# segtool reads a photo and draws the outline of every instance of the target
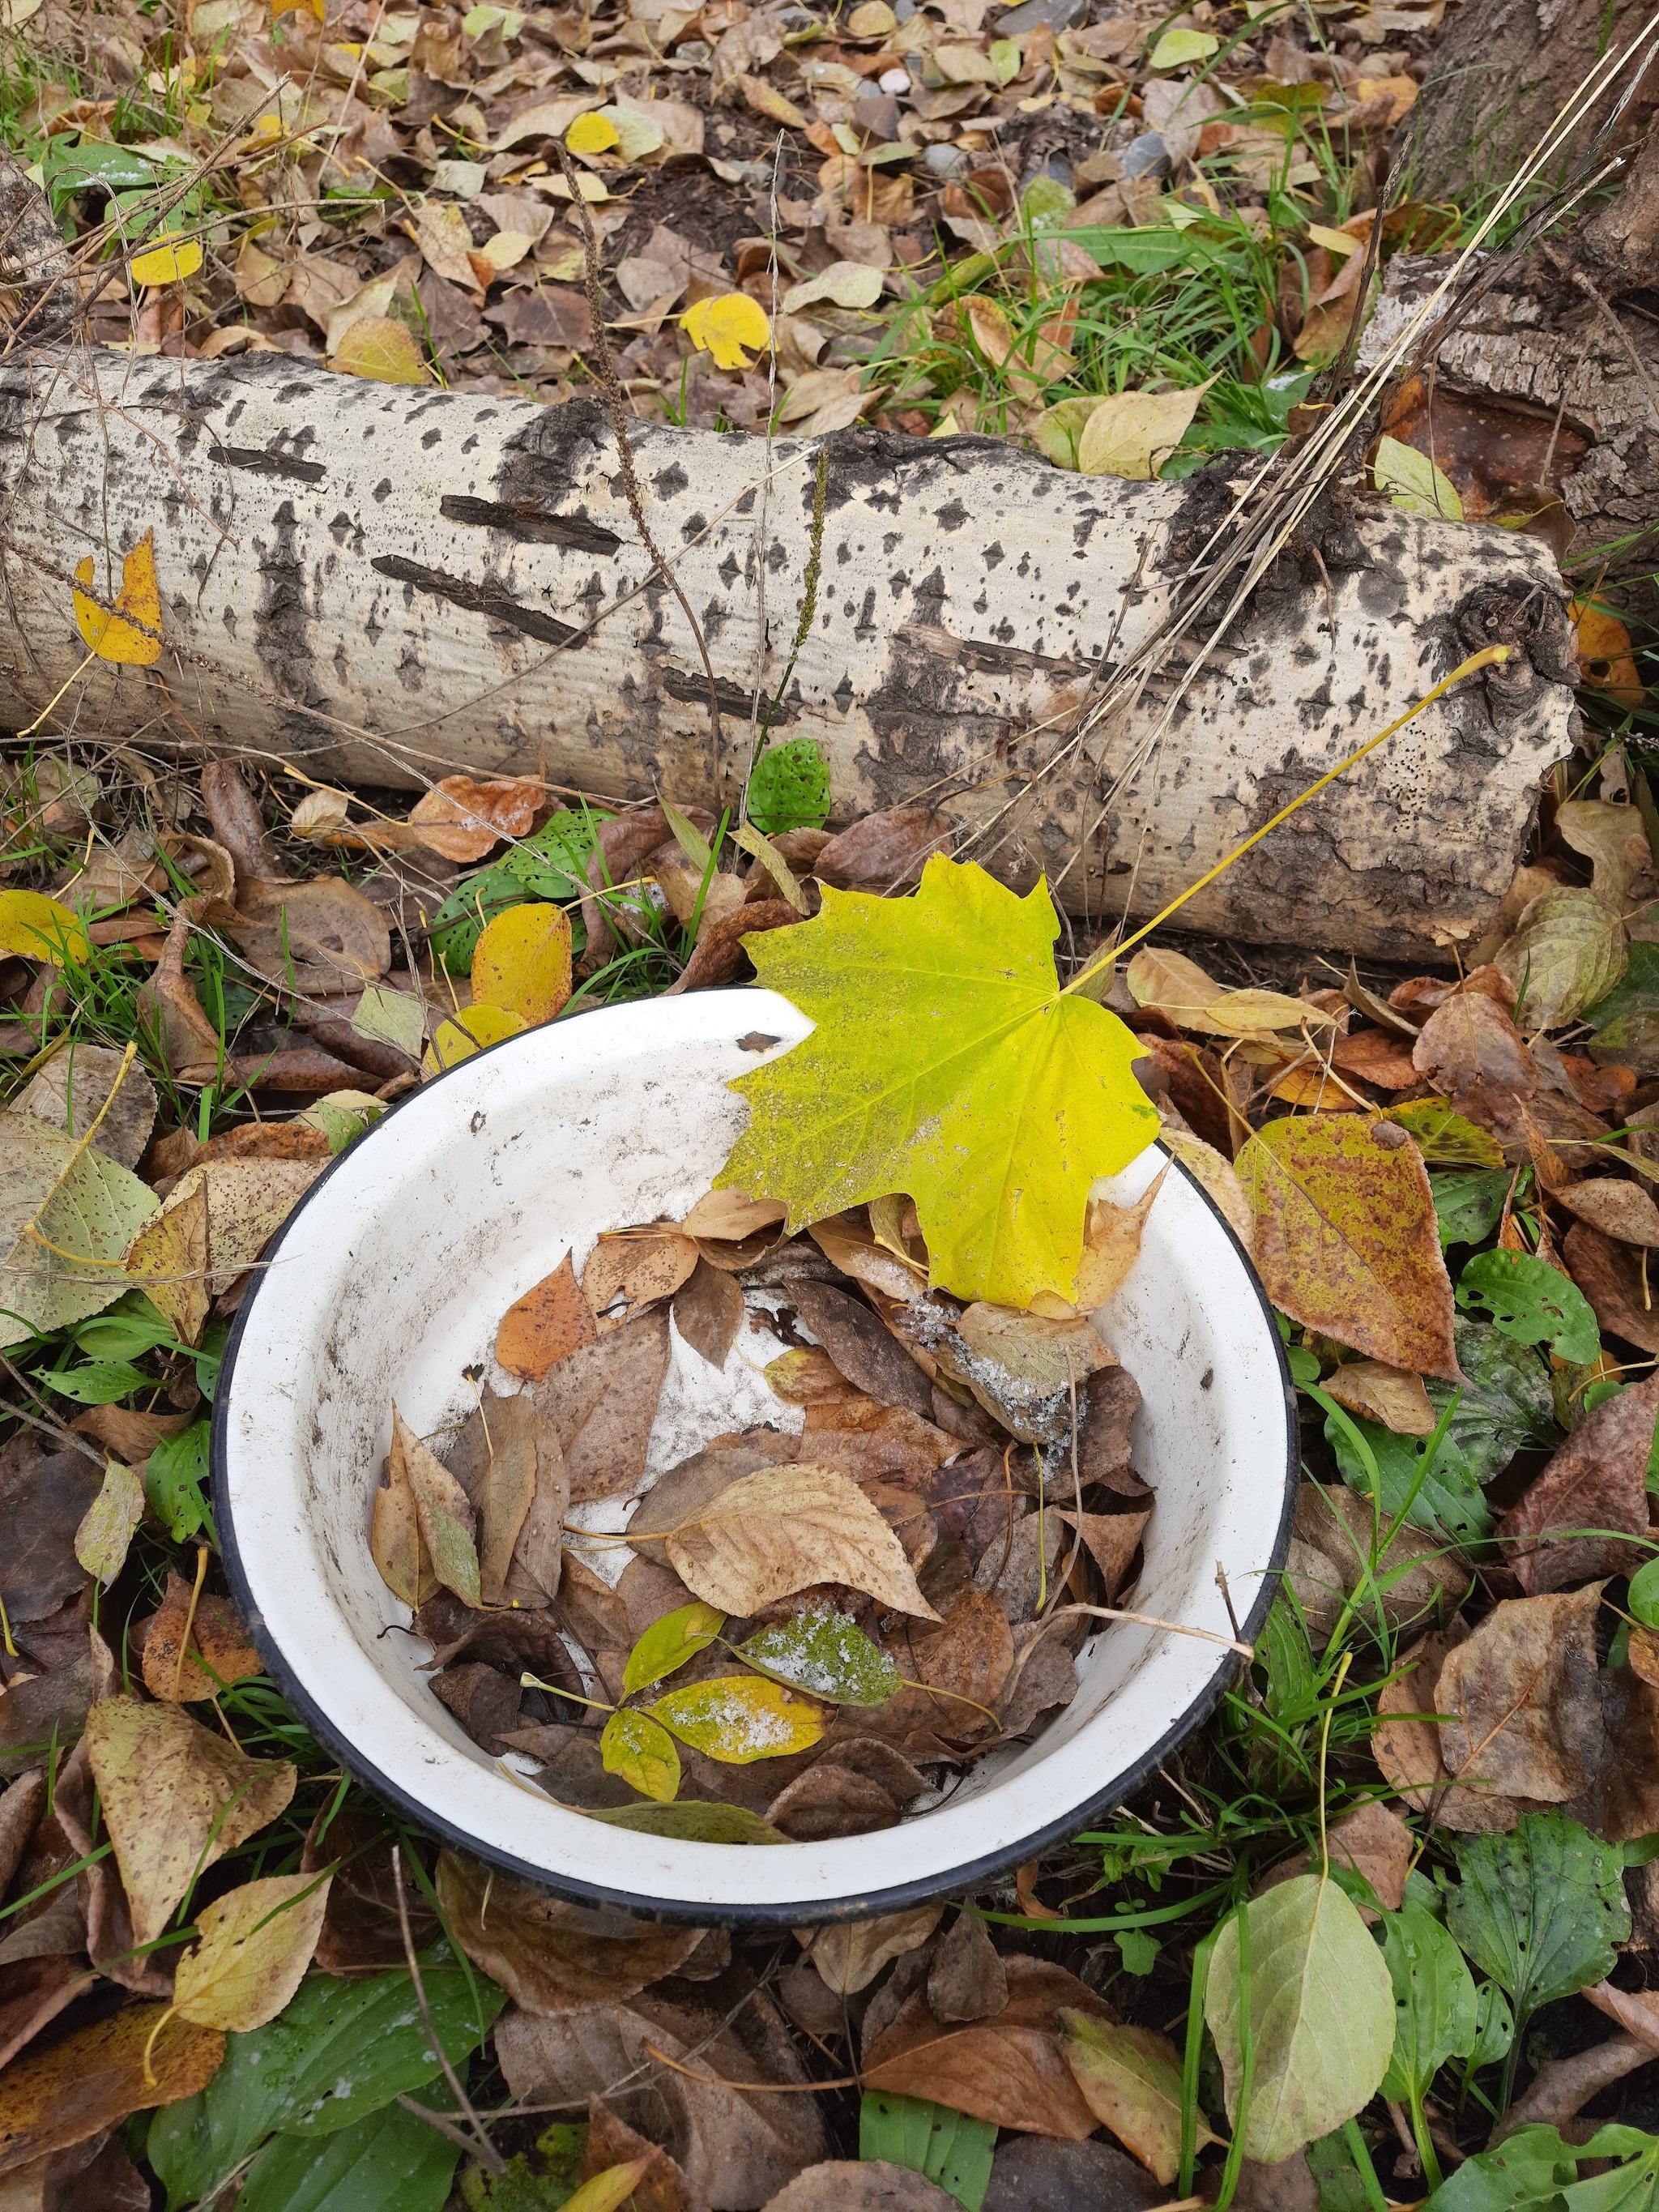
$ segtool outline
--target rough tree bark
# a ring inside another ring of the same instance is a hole
[[[128,547],[154,528],[167,650],[151,670],[93,666],[72,696],[76,728],[250,751],[322,775],[410,786],[455,769],[532,772],[598,793],[723,804],[739,791],[748,759],[764,583],[766,686],[781,683],[804,600],[818,451],[828,465],[817,608],[772,732],[817,738],[828,760],[836,820],[894,804],[935,804],[980,837],[967,848],[1020,885],[1045,869],[1073,912],[1148,915],[1480,645],[1508,639],[1517,654],[1442,702],[1187,909],[1195,927],[1406,957],[1485,927],[1518,859],[1540,772],[1570,749],[1572,672],[1559,578],[1538,542],[1410,516],[1372,501],[1336,508],[1279,563],[1145,763],[1103,808],[1174,687],[1160,678],[1123,724],[1067,744],[1102,677],[1152,630],[1230,495],[1212,476],[1171,484],[1079,478],[990,439],[915,440],[865,433],[775,443],[769,496],[762,442],[640,426],[635,445],[652,526],[698,617],[720,684],[723,742],[714,748],[703,668],[684,616],[637,544],[601,410],[385,387],[266,356],[216,364],[42,355],[0,371],[0,721],[29,722],[81,662],[70,585],[88,551],[107,604]]]

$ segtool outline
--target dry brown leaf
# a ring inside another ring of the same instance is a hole
[[[1058,1508],[1054,1516],[1081,1534],[1083,1543],[1103,1576],[1109,1603],[1115,1602],[1151,1516],[1150,1510],[1112,1514],[1079,1513]]]
[[[477,1520],[471,1503],[458,1481],[402,1419],[394,1404],[392,1410],[392,1437],[387,1469],[398,1468],[413,1496],[420,1538],[438,1583],[473,1607],[479,1603],[479,1569],[475,1541]],[[398,1474],[392,1474],[392,1487],[398,1487]]]
[[[85,1729],[90,1766],[131,1911],[135,1937],[141,1945],[154,1941],[197,1875],[278,1816],[292,1797],[296,1778],[291,1763],[251,1760],[171,1705],[144,1705],[125,1696],[102,1699],[92,1707]]]
[[[1403,1656],[1396,1679],[1384,1685],[1378,1696],[1378,1718],[1372,1737],[1372,1753],[1383,1775],[1413,1809],[1431,1813],[1438,1825],[1466,1832],[1508,1832],[1528,1804],[1455,1784],[1442,1759],[1439,1731],[1435,1721],[1439,1677],[1446,1656],[1466,1639],[1468,1632],[1459,1618],[1447,1630],[1427,1636]]]
[[[1659,2051],[1659,1992],[1650,1990],[1631,1991],[1619,1989],[1606,1981],[1578,1992],[1587,2001],[1613,2021],[1628,2033]]]
[[[848,1293],[828,1285],[804,1279],[792,1285],[793,1301],[806,1327],[817,1336],[843,1377],[883,1406],[904,1407],[925,1419],[932,1414],[932,1391],[927,1378],[905,1349],[870,1309]]]
[[[73,1954],[52,1953],[8,1961],[0,1966],[0,2069],[3,2069],[57,2016],[94,1984],[94,1978]],[[5,2212],[5,2193],[0,2189],[0,2212]]]
[[[0,2173],[8,2173],[52,2152],[81,2142],[123,2120],[131,2112],[171,2104],[203,2089],[218,2069],[225,2047],[222,2033],[167,2016],[168,2008],[159,2002],[130,2005],[11,2063],[0,2084]]]
[[[1154,1008],[1178,1028],[1199,1027],[1205,1011],[1224,995],[1224,988],[1185,955],[1146,946],[1135,953],[1124,975],[1127,988],[1137,1005]]]
[[[698,1247],[691,1238],[672,1228],[659,1233],[632,1231],[599,1238],[582,1270],[581,1287],[600,1335],[620,1328],[647,1307],[672,1295],[689,1279],[699,1261]]]
[[[442,779],[416,803],[408,819],[419,832],[421,844],[444,858],[464,863],[483,859],[502,836],[521,838],[529,835],[544,794],[541,784],[534,779],[498,779],[478,781],[458,774]],[[443,268],[439,272],[450,281],[470,287],[473,282],[471,266],[459,276]],[[434,209],[429,203],[423,214],[454,216],[465,226],[459,209]]]
[[[681,1225],[684,1234],[697,1238],[710,1238],[725,1243],[740,1243],[766,1229],[781,1224],[787,1218],[787,1207],[774,1200],[751,1199],[739,1190],[721,1188],[706,1193],[692,1207]]]
[[[1563,1804],[1584,1788],[1601,1764],[1603,1739],[1595,1646],[1595,1626],[1602,1584],[1570,1594],[1502,1601],[1443,1661],[1431,1710],[1452,1717],[1440,1723],[1441,1757],[1448,1771],[1471,1793]]]
[[[1538,1477],[1498,1523],[1498,1536],[1520,1585],[1528,1593],[1555,1590],[1594,1576],[1633,1572],[1640,1559],[1635,1544],[1607,1531],[1624,1531],[1631,1540],[1645,1539],[1648,1527],[1647,1468],[1659,1407],[1659,1374],[1599,1404],[1563,1443]],[[1601,1532],[1582,1534],[1556,1534],[1571,1530]]]
[[[1420,1376],[1375,1360],[1343,1362],[1323,1383],[1328,1394],[1349,1410],[1381,1424],[1398,1434],[1427,1436],[1433,1432],[1437,1419]]]
[[[385,1480],[373,1495],[369,1541],[371,1555],[382,1579],[395,1595],[417,1612],[440,1585],[420,1528],[417,1499],[409,1478],[405,1456],[394,1444],[387,1457]]]
[[[1448,1097],[1460,1113],[1492,1131],[1515,1164],[1526,1157],[1518,1107],[1538,1092],[1538,1068],[1510,1016],[1486,992],[1465,988],[1437,1006],[1424,1026],[1412,1053],[1414,1067],[1437,1090]]]
[[[60,1133],[77,1139],[96,1123],[95,1147],[123,1166],[136,1170],[154,1128],[157,1104],[155,1091],[141,1062],[113,1048],[75,1040],[64,1043],[31,1079],[9,1109],[32,1114]]]
[[[87,1588],[87,1575],[75,1555],[77,1527],[100,1493],[102,1480],[96,1461],[79,1450],[45,1453],[33,1433],[15,1433],[0,1455],[0,1523],[7,1532],[0,1559],[0,1600],[14,1626],[44,1620]]]
[[[885,2160],[861,2160],[855,2161],[831,2160],[810,2166],[767,2203],[763,2212],[949,2212],[960,2202],[916,2170]]]
[[[637,2174],[626,2201],[630,2212],[694,2212],[684,2172],[666,2152],[628,2125],[597,2094],[589,2099],[587,2131],[579,2179],[584,2183],[619,2168],[634,2168]]]
[[[138,993],[138,1004],[152,1028],[159,1033],[167,1064],[175,1075],[186,1066],[216,1062],[222,1049],[221,1036],[209,1021],[184,970],[183,961],[191,934],[191,922],[182,915],[171,927],[160,959]]]
[[[495,1358],[505,1370],[532,1382],[542,1382],[551,1366],[583,1346],[596,1341],[599,1334],[593,1314],[576,1279],[572,1256],[568,1253],[558,1267],[528,1291],[507,1310],[497,1328]]]
[[[585,1906],[562,1901],[540,1888],[446,1850],[439,1857],[434,1883],[440,1904],[460,1947],[475,1965],[503,1985],[522,2009],[540,2017],[568,2012],[599,2000],[625,2001],[684,1964],[708,1931],[635,1918],[617,1908]]]
[[[817,855],[812,872],[822,882],[845,890],[869,891],[880,895],[915,887],[927,860],[933,852],[949,852],[953,827],[945,816],[922,807],[885,809],[862,817],[825,845]]]
[[[495,2027],[497,2057],[510,2091],[524,2102],[579,2100],[597,2093],[629,2124],[665,2148],[684,2172],[694,2203],[763,2205],[799,2172],[823,2159],[826,2145],[818,2099],[807,2094],[745,2094],[718,2084],[763,2082],[802,2088],[808,2080],[782,2021],[763,1991],[750,1996],[736,2011],[672,2002],[648,1990],[623,2002],[597,2002],[542,2018],[511,2009]],[[675,2063],[665,2068],[647,2045]],[[637,2085],[618,2093],[619,2081]]]
[[[1007,1970],[988,1933],[986,1924],[973,1911],[959,1911],[939,1943],[929,1970],[927,1988],[928,2007],[940,2022],[963,2022],[989,2018],[1004,2009],[1009,1993]]]
[[[1132,1207],[1119,1206],[1104,1199],[1091,1200],[1088,1210],[1074,1303],[1085,1311],[1102,1305],[1117,1291],[1139,1257],[1146,1220],[1169,1170],[1162,1169],[1139,1200]]]
[[[933,1621],[939,1618],[921,1594],[902,1547],[874,1507],[850,1479],[827,1468],[799,1463],[763,1469],[731,1484],[692,1519],[676,1524],[665,1546],[670,1562],[697,1597],[740,1617],[816,1583],[837,1582],[866,1592],[889,1608]]]
[[[672,1308],[673,1322],[684,1340],[716,1368],[723,1367],[744,1321],[744,1304],[742,1289],[731,1274],[711,1265],[700,1256],[696,1268],[674,1297]]]
[[[1098,1997],[1064,1969],[1028,1956],[1012,1955],[1005,1960],[1009,1988],[1007,2002],[990,2022],[942,2027],[932,2016],[924,1990],[918,1990],[864,2055],[864,2087],[930,2100],[1003,2127],[1080,2141],[1093,2134],[1097,2120],[1085,2101],[1062,2056],[1054,2022],[1060,2008],[1068,2006],[1095,2021],[1109,2016]]]
[[[296,884],[258,880],[240,885],[239,918],[223,925],[252,966],[282,988],[313,995],[353,992],[380,980],[390,967],[390,929],[386,913],[342,879],[328,878]],[[219,1048],[216,1034],[206,1058],[211,1062]]]
[[[635,1492],[642,1482],[647,1444],[670,1357],[669,1319],[665,1310],[650,1310],[555,1364],[532,1392],[537,1404],[550,1420],[562,1450],[573,1504]]]
[[[1012,1634],[1004,1606],[982,1591],[970,1588],[951,1604],[942,1624],[934,1627],[903,1622],[881,1639],[883,1650],[910,1685],[880,1706],[849,1717],[828,1737],[831,1756],[841,1757],[840,1733],[875,1735],[921,1759],[934,1754],[928,1747],[971,1744],[994,1731],[993,1713],[1014,1662]]]
[[[845,1996],[866,1989],[890,1961],[927,1942],[942,1917],[944,1907],[933,1904],[865,1921],[839,1923],[821,1929],[800,1928],[794,1931],[806,1955],[831,1993]]]
[[[823,1759],[791,1781],[767,1807],[764,1818],[793,1842],[815,1842],[876,1832],[897,1825],[901,1807],[880,1782],[834,1760]],[[926,1786],[917,1773],[915,1795]]]
[[[526,1395],[494,1401],[479,1424],[485,1431],[487,1460],[471,1495],[479,1516],[479,1590],[484,1605],[541,1606],[557,1593],[562,1571],[562,1528],[569,1488],[556,1435]]]
[[[252,1646],[231,1601],[204,1591],[195,1600],[192,1614],[192,1585],[169,1568],[163,1604],[149,1621],[143,1650],[143,1672],[146,1688],[157,1700],[186,1702],[216,1697],[224,1686],[263,1673],[263,1662]],[[187,1620],[191,1624],[188,1647],[183,1641]]]
[[[1337,1620],[1344,1599],[1353,1595],[1364,1581],[1376,1539],[1372,1505],[1339,1482],[1328,1488],[1307,1480],[1298,1491],[1290,1577],[1315,1632],[1328,1634]],[[1380,1598],[1372,1588],[1362,1607],[1368,1620],[1377,1611],[1395,1629],[1434,1615],[1453,1613],[1470,1589],[1471,1571],[1440,1541],[1406,1523],[1398,1529],[1378,1568],[1389,1571]]]
[[[896,1255],[868,1230],[862,1208],[811,1224],[809,1233],[834,1266],[879,1296],[902,1303],[915,1297],[927,1288],[927,1268]]]
[[[1659,1355],[1659,1306],[1653,1303],[1651,1285],[1644,1289],[1638,1253],[1583,1223],[1577,1223],[1568,1232],[1561,1247],[1567,1273],[1589,1300],[1603,1334],[1616,1336],[1652,1355]]]
[[[1552,1200],[1605,1236],[1628,1243],[1647,1247],[1659,1246],[1659,1207],[1643,1184],[1614,1176],[1601,1176],[1589,1181],[1568,1184],[1552,1192]]]
[[[1389,1807],[1374,1799],[1363,1803],[1329,1827],[1327,1841],[1330,1858],[1365,1877],[1385,1910],[1399,1911],[1404,1899],[1404,1885],[1416,1851],[1417,1840],[1408,1825]],[[1311,1869],[1316,1855],[1305,1850],[1275,1865],[1258,1887],[1257,1894]],[[1369,1907],[1359,1908],[1369,1924],[1377,1917]]]

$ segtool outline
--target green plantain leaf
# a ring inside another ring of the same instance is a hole
[[[1396,2022],[1394,2050],[1381,2094],[1395,2100],[1415,2102],[1425,2094],[1439,2068],[1452,2056],[1469,2057],[1477,2036],[1477,1996],[1474,1979],[1454,1938],[1423,1906],[1407,1903],[1397,1912],[1385,1913],[1383,1954],[1394,1988]]]
[[[1628,1938],[1632,1919],[1622,1882],[1623,1853],[1559,1812],[1522,1814],[1512,1833],[1460,1838],[1455,1846],[1462,1881],[1447,1893],[1449,1930],[1478,1968],[1507,1994],[1519,2025],[1540,2004],[1571,1995],[1607,1976],[1615,1962],[1614,1944]]]
[[[1492,1312],[1497,1328],[1522,1345],[1547,1345],[1563,1358],[1582,1365],[1595,1360],[1600,1349],[1599,1327],[1589,1302],[1568,1277],[1543,1260],[1514,1251],[1495,1250],[1477,1255],[1463,1265],[1455,1295],[1460,1307],[1483,1306]]]
[[[1431,1174],[1430,1178],[1443,1249],[1449,1249],[1453,1244],[1479,1244],[1495,1230],[1500,1219],[1510,1178],[1506,1170],[1474,1170]]]
[[[1560,2212],[1563,2188],[1574,2179],[1577,2154],[1563,2142],[1553,2126],[1532,2125],[1520,2129],[1497,2148],[1469,2159],[1436,2191],[1420,2212]]]
[[[994,2124],[929,2101],[884,2092],[865,2091],[861,2102],[859,2154],[861,2160],[884,2160],[922,2173],[971,2212],[979,2212],[991,2177],[993,2154],[998,2130]]]
[[[1089,1188],[1096,1178],[1123,1169],[1157,1135],[1158,1116],[1129,1072],[1142,1047],[1115,1015],[1079,993],[1060,994],[1053,957],[1059,923],[1045,884],[1020,898],[979,868],[933,855],[913,898],[879,898],[828,890],[815,920],[754,939],[750,945],[760,982],[785,994],[817,1025],[794,1050],[736,1080],[752,1118],[717,1182],[787,1204],[793,1225],[900,1190],[910,1194],[932,1256],[933,1281],[963,1297],[1025,1308],[1042,1291],[1069,1298],[1076,1285]]]
[[[1269,2164],[1280,2161],[1361,2111],[1376,2093],[1389,2064],[1395,2033],[1395,2004],[1389,1970],[1354,1905],[1333,1880],[1311,1872],[1271,1888],[1248,1905],[1249,1948],[1249,2003],[1255,2051],[1252,2094],[1243,2123],[1245,2154]],[[1211,1962],[1204,2012],[1222,2062],[1227,2111],[1237,2123],[1241,2063],[1241,1957],[1237,1919],[1231,1916],[1222,1928]]]

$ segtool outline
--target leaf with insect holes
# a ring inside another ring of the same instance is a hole
[[[143,287],[159,287],[185,280],[201,270],[204,257],[202,246],[198,240],[179,238],[171,233],[160,242],[133,258],[129,267],[132,281]]]
[[[94,1704],[85,1727],[90,1768],[131,1908],[136,1942],[153,1942],[198,1875],[280,1815],[292,1797],[297,1775],[292,1764],[251,1759],[170,1704],[145,1705],[123,1695]]]
[[[792,1000],[816,1027],[793,1050],[734,1081],[752,1117],[716,1182],[787,1204],[792,1229],[898,1190],[910,1194],[932,1260],[933,1283],[963,1297],[1024,1307],[1042,1291],[1069,1300],[1076,1285],[1089,1192],[1097,1177],[1121,1170],[1157,1135],[1158,1116],[1130,1072],[1141,1042],[1102,1005],[1059,988],[1052,948],[1060,926],[1044,883],[1021,898],[976,866],[932,855],[915,896],[889,899],[827,889],[817,918],[750,941],[760,981]]]
[[[1427,1173],[1417,1149],[1386,1127],[1378,1132],[1359,1115],[1331,1113],[1269,1122],[1241,1148],[1236,1164],[1255,1215],[1255,1258],[1271,1299],[1290,1317],[1395,1368],[1460,1380],[1452,1337],[1453,1304]]]
[[[1390,436],[1381,438],[1372,466],[1375,488],[1387,495],[1395,506],[1405,511],[1461,523],[1465,520],[1462,501],[1454,485],[1428,455]]]
[[[112,605],[106,605],[93,593],[94,561],[89,554],[77,564],[73,599],[77,627],[91,653],[116,665],[146,666],[155,663],[162,651],[162,614],[152,529],[147,532],[124,559],[121,586]]]
[[[131,1468],[112,1458],[106,1463],[101,1489],[78,1526],[75,1538],[75,1557],[85,1571],[109,1588],[124,1567],[131,1542],[145,1508],[143,1480]]]
[[[902,1679],[890,1660],[850,1617],[834,1609],[810,1606],[791,1620],[766,1626],[738,1647],[742,1656],[758,1669],[815,1697],[852,1706],[874,1706],[883,1704],[902,1686]]]
[[[690,1661],[718,1638],[725,1625],[726,1614],[698,1601],[659,1617],[636,1641],[626,1663],[623,1679],[624,1694],[630,1694],[666,1677]]]
[[[427,1080],[455,1066],[480,1050],[522,1033],[528,1025],[520,1015],[507,1009],[483,1004],[472,1006],[440,1022],[422,1059],[422,1076]]]
[[[745,293],[732,293],[698,301],[678,319],[698,349],[710,354],[718,368],[746,371],[752,364],[745,348],[762,351],[771,344],[771,325],[763,307]]]
[[[1540,2004],[1567,1996],[1607,1977],[1616,1960],[1615,1945],[1629,1941],[1632,1918],[1622,1881],[1623,1848],[1602,1842],[1563,1813],[1522,1813],[1511,1833],[1463,1837],[1455,1844],[1461,1881],[1446,1892],[1448,1925],[1476,1967],[1509,1996],[1519,2025]]]
[[[874,1505],[848,1475],[811,1464],[789,1462],[739,1478],[665,1535],[668,1560],[690,1589],[711,1605],[741,1618],[818,1583],[841,1583],[873,1596],[886,1607],[933,1621],[940,1618],[924,1598],[898,1540]]]
[[[1474,2051],[1477,2029],[1477,1995],[1473,1978],[1455,1942],[1433,1914],[1419,1904],[1409,1903],[1383,1917],[1383,1954],[1393,1984],[1396,2018],[1395,2047],[1381,2087],[1384,2097],[1415,2102],[1425,2094],[1438,2069],[1452,2057],[1468,2057]]]
[[[90,940],[84,920],[72,909],[42,893],[21,890],[0,891],[0,952],[61,967],[70,963],[84,963],[91,956]]]
[[[1495,1328],[1522,1345],[1544,1345],[1565,1360],[1581,1365],[1594,1362],[1600,1352],[1600,1334],[1593,1308],[1576,1285],[1558,1269],[1534,1255],[1500,1249],[1476,1255],[1464,1264],[1457,1284],[1456,1302],[1463,1309],[1484,1307],[1492,1314]]]
[[[1175,2179],[1180,2166],[1182,2097],[1181,2058],[1167,2038],[1150,2029],[1101,2021],[1082,2012],[1063,2008],[1056,2014],[1061,2050],[1086,2103],[1100,2121],[1167,2187]],[[1198,2148],[1218,2140],[1199,2112],[1196,2139]]]
[[[89,1317],[111,1304],[128,1287],[122,1268],[122,1258],[136,1234],[160,1209],[154,1194],[139,1178],[95,1148],[58,1133],[34,1114],[0,1113],[0,1348]]]
[[[830,810],[830,795],[827,769],[816,739],[801,738],[771,745],[760,757],[750,775],[748,796],[750,819],[767,836],[780,835],[798,828],[821,828]]]
[[[474,1006],[488,1005],[516,1015],[526,1027],[549,1021],[562,1010],[572,994],[572,931],[562,908],[549,902],[527,902],[497,915],[482,932],[473,955],[471,979]]]
[[[621,1708],[608,1717],[599,1739],[603,1771],[617,1775],[645,1796],[660,1803],[670,1803],[677,1797],[681,1780],[681,1763],[672,1738],[666,1729],[644,1711]]]
[[[197,1916],[198,1942],[178,1960],[173,2002],[179,2014],[196,2024],[237,2033],[251,2033],[275,2017],[296,1993],[320,1934],[332,1876],[301,1874],[260,1878],[241,1885],[204,1908]]]
[[[1389,1971],[1355,1905],[1329,1876],[1310,1873],[1279,1884],[1248,1905],[1249,1956],[1248,2001],[1244,1994],[1237,1917],[1224,1923],[1212,1957],[1204,2011],[1222,2063],[1227,2112],[1243,2129],[1245,2154],[1269,2164],[1279,2162],[1363,2110],[1375,2094],[1390,2062],[1396,2026]],[[1254,2045],[1254,2075],[1247,2113],[1239,2113],[1243,2052],[1240,2013],[1247,2000]]]
[[[732,1675],[694,1683],[668,1692],[650,1708],[651,1716],[681,1741],[720,1763],[747,1764],[810,1748],[822,1738],[824,1723],[821,1709],[781,1686],[752,1675]]]

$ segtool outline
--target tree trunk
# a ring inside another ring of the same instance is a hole
[[[680,607],[641,547],[602,411],[385,386],[262,356],[230,362],[133,362],[106,355],[39,357],[0,369],[0,540],[8,620],[0,629],[0,719],[31,722],[82,661],[71,572],[90,553],[97,595],[110,603],[127,548],[154,528],[166,650],[150,669],[94,664],[58,709],[58,727],[240,751],[326,775],[413,787],[453,769],[536,773],[592,793],[728,805],[744,786],[763,627],[765,687],[783,686],[772,738],[815,738],[829,765],[835,821],[898,804],[938,805],[963,829],[960,848],[1022,887],[1044,870],[1074,914],[1149,915],[1479,646],[1503,638],[1520,648],[1507,665],[1459,688],[1187,908],[1192,927],[1406,958],[1485,928],[1518,860],[1540,773],[1571,747],[1573,674],[1559,576],[1537,540],[1409,515],[1364,496],[1306,525],[1143,760],[1176,678],[1157,678],[1120,720],[1072,742],[1102,677],[1154,634],[1232,495],[1215,471],[1186,482],[1134,483],[1062,473],[997,440],[851,434],[798,441],[761,441],[638,425],[632,436],[651,529],[697,617],[719,684],[721,733],[714,744],[701,653]],[[815,472],[826,466],[816,615],[785,682],[814,551]]]

